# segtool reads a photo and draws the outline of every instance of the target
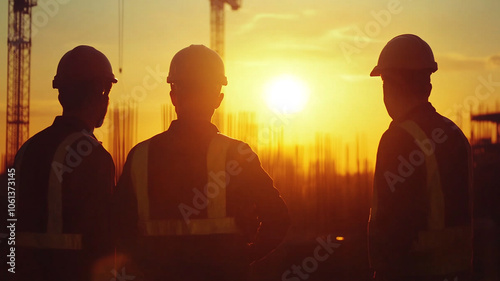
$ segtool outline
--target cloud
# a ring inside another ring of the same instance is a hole
[[[362,45],[369,43],[377,42],[381,42],[384,40],[377,39],[366,34],[356,25],[348,25],[350,26],[345,26],[333,29],[327,30],[323,35],[321,39],[324,41],[335,41],[339,42],[340,41],[352,44],[355,46]]]
[[[484,69],[486,65],[488,59],[484,57],[477,57],[469,56],[458,53],[446,53],[444,54],[440,54],[436,55],[436,61],[438,64],[438,69],[442,70],[453,71],[460,71],[477,70]]]
[[[271,42],[267,44],[267,48],[272,56],[276,57],[279,56],[283,56],[291,58],[299,58],[318,59],[323,60],[327,57],[332,57],[332,48],[327,48],[319,44],[315,44],[312,42],[305,42],[298,40],[290,41]]]
[[[328,40],[337,39],[335,40],[342,39],[347,39],[351,38],[351,36],[346,34],[347,32],[353,28],[353,26],[343,26],[345,27],[341,27],[333,29],[327,30],[322,37],[323,40]]]
[[[266,21],[273,20],[282,20],[280,21],[287,20],[293,20],[298,18],[299,16],[295,14],[286,14],[266,13],[262,13],[256,15],[247,23],[241,26],[239,33],[244,33],[249,32],[255,29],[259,25]]]
[[[283,42],[278,42],[274,43],[270,43],[269,45],[271,49],[277,49],[281,50],[286,49],[290,50],[303,51],[327,51],[322,46],[318,45],[305,43]]]

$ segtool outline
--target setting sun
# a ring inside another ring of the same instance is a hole
[[[305,83],[296,77],[288,75],[283,75],[273,79],[266,85],[264,93],[266,102],[269,108],[274,111],[278,111],[286,114],[293,113],[297,113],[303,110],[308,101],[309,91]]]

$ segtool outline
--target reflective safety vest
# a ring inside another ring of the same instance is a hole
[[[210,142],[207,155],[207,172],[208,182],[205,188],[205,194],[208,194],[207,189],[211,186],[218,186],[218,194],[208,199],[206,219],[191,219],[188,221],[177,219],[155,220],[150,218],[150,214],[148,190],[148,161],[149,141],[145,141],[137,146],[131,160],[131,178],[137,198],[138,206],[138,225],[140,233],[144,236],[193,235],[224,234],[237,233],[241,232],[236,225],[234,217],[228,217],[226,210],[226,155],[229,147],[235,140],[218,133]],[[218,177],[219,181],[215,181],[214,177],[210,176],[212,173],[223,176]]]
[[[415,262],[409,265],[413,272],[431,275],[442,275],[464,271],[468,270],[471,266],[472,250],[472,230],[471,225],[467,225],[451,227],[445,227],[445,204],[438,164],[435,153],[426,154],[425,160],[426,170],[426,189],[428,201],[428,206],[427,229],[419,231],[417,240],[413,242],[410,255],[415,254]],[[407,132],[416,140],[422,143],[429,139],[423,130],[414,122],[414,121],[408,120],[398,125]],[[378,200],[375,187],[374,192],[372,206],[370,213],[370,221],[375,221],[377,216]],[[469,169],[469,194],[471,194],[472,188],[472,169]],[[468,147],[469,166],[472,167],[472,161],[470,149]],[[378,257],[371,257],[372,264],[379,264]],[[377,235],[385,235],[381,233]]]
[[[47,198],[47,227],[46,233],[20,232],[16,234],[16,245],[27,248],[50,249],[77,250],[82,250],[82,234],[62,233],[63,224],[62,205],[62,182],[59,167],[66,165],[65,160],[67,153],[67,148],[71,146],[76,140],[83,138],[92,142],[97,142],[92,137],[80,132],[69,135],[58,147],[54,155],[50,171]]]

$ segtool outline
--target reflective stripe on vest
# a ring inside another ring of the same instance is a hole
[[[439,230],[445,228],[445,211],[444,198],[438,166],[434,151],[433,153],[426,153],[426,158],[425,159],[427,176],[426,177],[426,184],[429,202],[428,230]],[[399,125],[413,137],[413,138],[421,143],[428,141],[427,135],[425,133],[415,122],[407,120]]]
[[[62,181],[59,180],[58,169],[61,164],[65,166],[65,160],[67,153],[67,147],[71,146],[75,141],[83,137],[92,138],[82,133],[73,133],[66,138],[58,147],[53,159],[50,171],[47,198],[47,211],[48,215],[47,220],[47,229],[46,233],[20,232],[16,234],[16,242],[18,246],[43,249],[55,249],[78,250],[82,249],[82,234],[76,234],[62,233],[63,224],[62,207]],[[54,164],[59,165],[57,168]]]
[[[434,153],[429,154],[425,153],[426,175],[426,185],[429,201],[429,206],[428,229],[444,229],[444,197],[442,192],[440,175],[436,158]],[[413,139],[423,142],[428,139],[424,131],[413,121],[408,120],[398,125],[413,137]],[[378,189],[375,181],[373,191],[372,209],[370,209],[369,222],[376,218],[378,206],[378,195],[377,193]]]
[[[431,274],[445,274],[463,271],[468,269],[471,263],[472,251],[469,244],[472,240],[472,234],[470,226],[445,227],[445,204],[438,164],[435,155],[435,151],[429,155],[426,153],[425,164],[426,162],[427,182],[426,184],[429,203],[428,218],[428,226],[427,230],[418,232],[418,240],[413,243],[412,251],[419,253],[427,253],[432,254],[432,258],[423,263],[414,263],[414,269],[418,272],[423,272]],[[422,143],[429,139],[423,130],[413,121],[408,120],[399,125],[406,131],[416,140]],[[469,189],[473,179],[469,178]],[[470,151],[468,151],[469,155],[469,166],[470,164]]]
[[[148,186],[148,161],[149,141],[144,142],[136,147],[132,160],[131,167],[131,179],[136,193],[138,205],[139,229],[141,233],[145,236],[186,235],[199,235],[233,233],[238,233],[239,230],[233,217],[227,217],[226,210],[226,156],[228,148],[233,140],[221,134],[217,134],[212,140],[209,146],[207,154],[207,172],[208,182],[205,188],[205,194],[210,194],[209,189],[216,188],[218,191],[217,195],[209,199],[207,207],[208,219],[191,219],[187,222],[175,219],[167,220],[150,220]]]

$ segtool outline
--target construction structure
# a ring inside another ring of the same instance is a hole
[[[473,153],[475,173],[476,189],[480,189],[484,191],[485,189],[496,189],[496,191],[491,190],[491,192],[497,193],[500,197],[500,116],[500,112],[494,113],[486,113],[471,115],[471,142]],[[491,194],[485,197],[489,199]]]
[[[475,215],[496,216],[500,221],[500,210],[496,201],[497,201],[500,195],[500,111],[493,113],[484,113],[471,115],[471,143],[473,152],[474,166],[475,196],[477,209]]]
[[[474,256],[474,267],[477,280],[497,280],[500,276],[500,270],[498,266],[500,263],[500,235],[500,206],[497,201],[500,197],[500,110],[495,112],[484,112],[480,114],[471,115],[471,143],[473,152],[474,166]]]
[[[31,31],[32,7],[37,4],[37,0],[9,0],[8,7],[8,62],[7,85],[6,135],[6,151],[5,162],[6,166],[12,165],[17,151],[20,147],[29,137],[29,109],[30,87],[30,70],[31,48]]]
[[[232,10],[238,10],[241,6],[241,0],[210,0],[210,44],[211,49],[215,50],[224,60],[225,32],[225,12],[224,10],[225,4],[229,4]],[[224,109],[224,102],[216,111],[212,120],[222,131],[226,131],[223,114],[225,110]]]
[[[473,144],[484,145],[491,145],[493,146],[500,145],[500,112],[495,113],[486,113],[473,115],[471,116],[472,126],[471,139]]]
[[[117,182],[121,174],[128,154],[133,147],[137,142],[138,112],[136,103],[119,103],[110,108],[109,119],[110,125],[108,128],[108,132],[110,149],[109,150],[113,158],[115,165],[115,176]]]
[[[241,0],[210,0],[211,10],[211,14],[210,18],[211,22],[210,28],[211,32],[211,42],[210,47],[214,50],[224,59],[224,49],[225,19],[224,6],[227,2],[233,10],[238,10],[241,6]]]

